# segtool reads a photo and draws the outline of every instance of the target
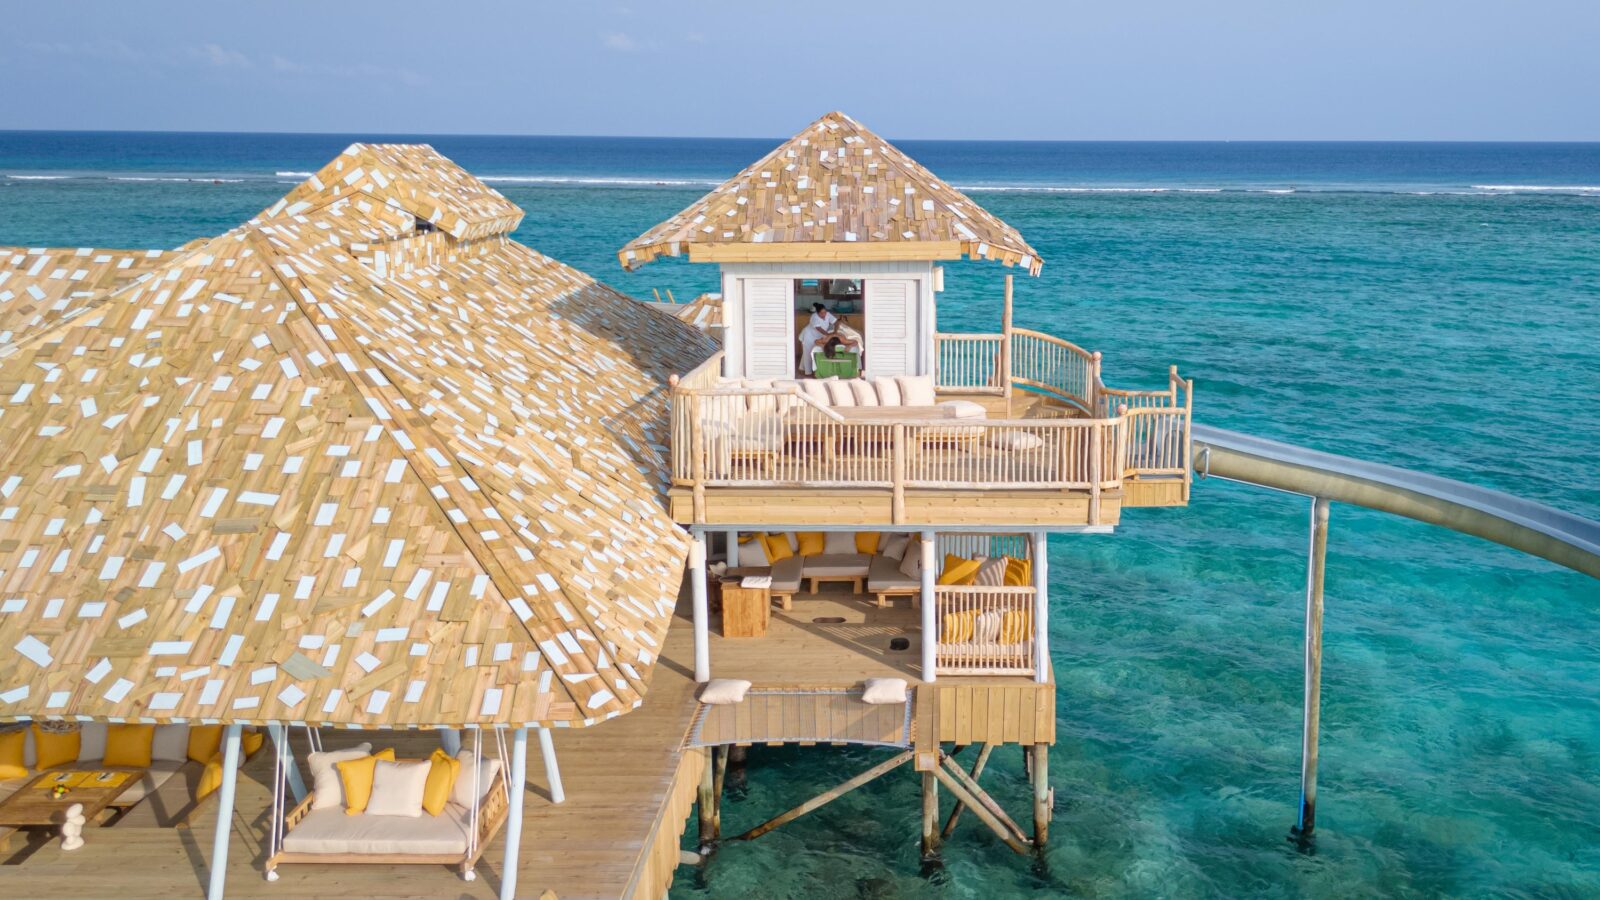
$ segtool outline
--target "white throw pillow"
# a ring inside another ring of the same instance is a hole
[[[854,532],[825,532],[825,540],[823,554],[828,555],[852,555],[857,553]]]
[[[451,801],[469,809],[473,800],[473,754],[471,749],[464,749],[457,754],[460,765],[457,778],[451,792]],[[480,761],[477,786],[480,798],[488,792],[501,768],[501,760],[484,756]],[[486,735],[484,739],[486,749],[489,745],[491,738]]]
[[[899,570],[903,574],[909,578],[921,578],[921,548],[919,543],[908,546],[904,552]]]
[[[899,387],[895,378],[891,376],[874,378],[871,383],[878,395],[878,405],[883,406],[902,406],[902,399]]]
[[[776,396],[770,394],[749,395],[745,396],[746,408],[752,413],[775,413],[779,410]],[[749,380],[745,382],[744,388],[773,391],[773,380]]]
[[[932,375],[916,376],[903,376],[896,376],[896,381],[902,397],[902,405],[909,406],[936,406],[936,393]]]
[[[1006,567],[1006,557],[990,557],[981,564],[976,574],[974,584],[980,586],[1003,586]]]
[[[910,536],[905,534],[891,534],[882,538],[878,550],[879,555],[885,556],[897,560],[902,560],[911,542]]]
[[[702,703],[709,705],[726,705],[742,702],[751,685],[750,681],[739,679],[711,679],[702,690],[699,698]]]
[[[185,724],[156,725],[153,735],[151,753],[152,760],[183,762],[187,760],[187,753],[189,726]]]
[[[1003,620],[1003,613],[999,611],[991,611],[980,614],[976,619],[974,625],[973,642],[991,644],[998,641]]]
[[[342,807],[344,803],[342,783],[336,768],[336,763],[360,758],[371,754],[371,743],[363,742],[350,749],[308,753],[307,764],[312,776],[314,797],[311,809]]]
[[[764,542],[752,534],[748,539],[740,540],[738,561],[740,566],[764,567],[770,565],[766,548]]]
[[[91,722],[80,725],[80,760],[98,760],[104,758],[107,742],[108,724],[103,722]]]
[[[794,395],[801,390],[799,381],[793,380],[774,380],[773,387],[779,396],[776,399],[776,405],[779,412],[783,412],[801,403]]]
[[[854,393],[848,381],[830,379],[825,382],[831,405],[838,407],[852,407],[856,405]]]
[[[986,418],[986,410],[982,405],[972,401],[959,400],[945,401],[938,404],[942,408],[948,410],[949,417],[958,419],[981,418]]]
[[[807,397],[824,407],[831,406],[831,401],[827,385],[830,380],[807,379],[800,382],[801,389]]]
[[[423,798],[431,763],[424,761],[392,762],[378,759],[375,764],[370,798],[365,814],[379,816],[400,816],[416,818],[421,816]]]
[[[865,683],[865,687],[862,698],[863,702],[870,704],[904,704],[907,699],[907,683],[904,679],[896,678],[868,678]]]
[[[855,405],[863,407],[875,407],[880,405],[877,394],[871,383],[863,379],[853,379],[848,382],[854,396]]]

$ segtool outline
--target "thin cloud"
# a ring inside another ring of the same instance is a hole
[[[241,52],[220,46],[214,43],[208,43],[192,50],[192,55],[201,61],[211,66],[221,68],[254,68],[254,63],[248,56]]]
[[[148,61],[149,56],[122,41],[113,39],[101,39],[87,42],[30,42],[22,46],[29,51],[36,53],[124,63],[138,63]]]
[[[619,52],[634,52],[640,48],[638,42],[628,34],[620,32],[611,32],[601,35],[602,45],[608,49]]]

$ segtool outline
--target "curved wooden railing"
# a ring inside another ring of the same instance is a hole
[[[1100,385],[1100,353],[1088,351],[1072,343],[1050,335],[1025,329],[1013,329],[1011,333],[1010,380],[1012,384],[1041,392],[1067,403],[1088,414],[1094,413],[1097,408],[1097,390]]]

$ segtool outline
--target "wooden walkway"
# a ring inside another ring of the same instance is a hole
[[[912,740],[911,703],[874,705],[862,702],[859,692],[834,689],[810,690],[751,690],[740,704],[699,707],[685,743],[692,748],[732,744],[830,743],[909,747]]]

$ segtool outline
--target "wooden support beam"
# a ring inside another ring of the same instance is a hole
[[[994,798],[979,786],[955,761],[946,757],[940,762],[950,776],[965,790],[970,797],[978,801],[979,809],[987,811],[991,815],[1017,840],[1024,843],[1029,843],[1029,837]]]
[[[222,770],[222,781],[219,789],[218,810],[209,875],[207,900],[222,900],[224,894],[229,844],[233,826],[235,793],[241,741],[242,725],[231,724],[224,727]]]
[[[1308,842],[1314,832],[1315,822],[1318,755],[1320,724],[1320,699],[1324,574],[1330,503],[1327,498],[1318,497],[1313,500],[1311,512],[1305,616],[1304,677],[1301,789],[1298,820],[1291,833],[1303,843]]]
[[[937,858],[940,841],[938,830],[938,792],[936,776],[937,769],[922,771],[922,825],[921,854],[923,862],[928,862]]]
[[[697,796],[699,849],[702,854],[710,853],[715,837],[714,814],[714,765],[711,757],[714,752],[708,748]]]
[[[984,744],[972,768],[971,777],[974,783],[982,775],[994,746],[993,742]],[[958,800],[955,805],[942,831],[942,837],[946,838],[950,837],[966,805]]]
[[[911,760],[913,755],[911,751],[904,751],[885,761],[777,816],[731,839],[742,841],[752,840],[807,813],[819,808],[901,766]]]
[[[1033,762],[1031,769],[1034,803],[1034,831],[1033,844],[1036,849],[1045,847],[1048,843],[1049,825],[1053,812],[1053,796],[1048,780],[1048,744],[1034,744],[1030,752]]]
[[[1011,352],[1013,321],[1013,275],[1005,274],[1004,303],[1002,322],[1002,340],[999,357],[1000,370],[999,375],[1004,396],[1009,399],[1013,390],[1011,378],[1012,367]]]
[[[1019,854],[1025,854],[1030,850],[1027,842],[1019,839],[1007,829],[1003,823],[975,796],[941,766],[926,774],[932,774],[958,799],[963,801],[1001,840]],[[925,807],[925,829],[931,827],[928,823],[928,815]],[[927,790],[925,782],[925,795]]]
[[[720,818],[730,747],[714,747],[713,752],[714,769],[713,784],[713,826],[714,838],[721,839],[721,822]]]
[[[706,543],[704,533],[699,529],[692,529],[688,561],[690,571],[693,615],[694,676],[697,683],[704,683],[710,681],[709,640],[709,609],[707,591]]]

